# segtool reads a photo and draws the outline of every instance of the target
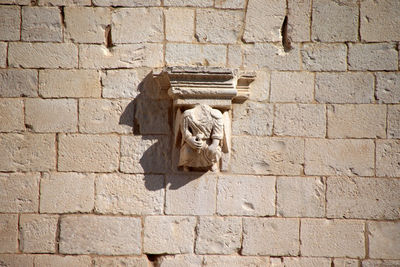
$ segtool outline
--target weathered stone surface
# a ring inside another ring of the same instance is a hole
[[[310,73],[306,72],[271,72],[271,91],[270,102],[286,102],[309,103],[313,101],[314,87],[314,75]]]
[[[205,256],[204,259],[203,266],[216,267],[222,267],[226,266],[235,267],[249,266],[256,267],[264,267],[269,266],[269,258],[267,257],[261,257],[241,256],[237,256],[233,255],[229,256],[213,256],[209,255],[211,256]]]
[[[16,214],[0,214],[0,252],[3,253],[16,253],[18,248],[18,215]]]
[[[284,217],[324,217],[325,213],[325,182],[323,178],[301,177],[277,177],[277,215]]]
[[[148,261],[146,257],[96,257],[92,260],[94,261],[94,266],[97,267],[110,267],[121,266],[148,267]]]
[[[170,134],[171,130],[169,124],[169,115],[171,107],[171,100],[157,100],[149,98],[141,97],[135,100],[135,112],[134,112],[136,128],[135,129],[141,134]],[[128,121],[129,124],[132,121]],[[129,109],[126,110],[129,111]]]
[[[54,253],[56,250],[56,236],[58,217],[59,216],[51,215],[27,214],[25,215],[21,215],[19,224],[20,236],[20,242],[21,250],[25,253]]]
[[[240,68],[242,65],[242,46],[240,45],[228,45],[228,60],[227,58],[228,64],[227,62],[228,67],[236,68]]]
[[[164,10],[165,22],[165,32],[167,41],[184,42],[192,42],[194,38],[194,25],[195,11],[190,9],[176,8],[172,8]]]
[[[305,104],[277,104],[275,112],[274,129],[274,134],[282,136],[296,136],[319,137],[325,137],[326,127],[325,105]]]
[[[34,259],[32,255],[22,254],[0,254],[0,264],[5,267],[14,267],[29,266],[33,266],[33,259]]]
[[[63,134],[59,136],[58,153],[58,170],[63,171],[100,172],[111,172],[117,170],[118,166],[119,152],[119,137],[114,135],[89,135],[73,134],[67,135]]]
[[[39,183],[40,175],[33,173],[22,174],[13,173],[9,174],[0,174],[0,212],[12,213],[15,212],[37,212],[39,203],[38,201],[39,193]]]
[[[349,218],[372,219],[400,219],[400,211],[398,208],[400,205],[400,180],[394,179],[358,178],[333,177],[327,179],[327,216],[331,218]]]
[[[19,40],[20,38],[20,21],[21,17],[20,12],[20,7],[18,6],[10,6],[2,5],[0,8],[0,40],[8,41],[12,41]]]
[[[299,219],[266,218],[243,218],[243,247],[241,253],[243,255],[268,255],[275,256],[294,255],[298,255],[299,251]]]
[[[384,259],[400,259],[400,256],[398,252],[400,249],[400,222],[368,222],[369,248],[369,254],[371,258]]]
[[[91,266],[91,258],[88,256],[81,256],[49,255],[36,255],[34,259],[34,266],[38,266],[49,267],[53,266],[62,267],[68,267],[72,266],[77,267],[86,267]]]
[[[215,213],[216,199],[216,176],[212,175],[204,175],[200,177],[193,175],[168,175],[166,179],[166,189],[167,187],[166,195],[165,212],[166,214],[181,215],[212,215]]]
[[[127,217],[116,217],[89,215],[84,215],[80,216],[67,216],[61,218],[60,231],[60,240],[59,249],[61,254],[87,254],[110,255],[139,255],[141,252],[141,221],[139,218]]]
[[[392,44],[383,43],[365,44],[352,44],[348,44],[349,49],[348,54],[348,70],[369,70],[373,71],[380,70],[398,70],[398,52],[396,49],[396,45]]]
[[[245,0],[216,0],[215,3],[215,7],[218,8],[222,8],[237,9],[241,9],[245,8]]]
[[[77,132],[78,116],[77,101],[72,99],[44,99],[35,98],[25,100],[25,122],[34,132]]]
[[[0,100],[0,132],[8,132],[21,131],[25,130],[24,122],[23,105],[22,100],[18,99],[9,99],[5,98]]]
[[[374,173],[374,144],[372,140],[359,140],[355,139],[351,140],[334,140],[308,139],[305,144],[305,171],[306,175],[337,175],[360,176],[372,176]]]
[[[153,254],[161,254],[165,253],[170,254],[189,253],[193,252],[193,246],[194,242],[196,219],[195,217],[171,216],[149,216],[144,218],[144,229],[143,252]]]
[[[65,11],[65,34],[66,38],[76,43],[100,43],[100,44],[105,42],[105,27],[111,23],[111,13],[110,9],[106,8],[82,7],[66,7],[64,13]]]
[[[55,136],[52,134],[32,134],[28,133],[22,134],[13,134],[0,134],[0,152],[0,171],[47,171],[55,168],[56,163],[56,159]]]
[[[265,136],[272,134],[273,114],[273,105],[271,104],[260,103],[248,101],[242,104],[233,105],[232,129],[232,133],[236,135],[246,134],[250,135]]]
[[[30,97],[37,96],[37,88],[38,74],[37,70],[28,70],[6,69],[4,70],[0,69],[0,97],[13,97],[26,96]]]
[[[396,177],[400,177],[400,170],[399,166],[400,162],[400,140],[376,140],[376,176]]]
[[[359,261],[354,259],[343,259],[337,258],[332,260],[334,261],[333,262],[334,266],[339,267],[359,267]]]
[[[400,140],[400,105],[389,105],[388,108],[388,114],[387,123],[388,121],[387,129],[388,133],[387,131],[388,138],[399,138]]]
[[[322,103],[371,103],[374,99],[374,78],[372,74],[368,73],[316,73],[315,97],[316,101]]]
[[[28,5],[30,4],[30,0],[0,0],[0,4],[8,4],[23,5]]]
[[[283,258],[271,258],[271,267],[330,267],[331,265],[331,260],[327,258],[314,258],[316,257],[311,258],[305,257],[285,257]]]
[[[133,7],[152,6],[160,6],[161,2],[161,0],[133,0],[135,1],[129,0],[93,0],[93,4],[96,6],[116,6],[121,7],[119,6],[129,7]]]
[[[40,213],[62,213],[85,212],[89,212],[93,210],[94,204],[94,174],[65,173],[51,173],[43,176],[40,185]]]
[[[269,96],[271,79],[270,80],[270,75],[268,72],[264,71],[257,71],[255,80],[250,85],[250,93],[249,100],[259,101],[263,101],[268,100]]]
[[[41,6],[89,6],[91,5],[91,1],[89,0],[38,0],[38,5]]]
[[[375,260],[372,259],[368,260],[363,260],[362,263],[362,267],[375,267],[379,266],[380,267],[388,267],[399,266],[400,264],[400,260]]]
[[[34,41],[57,42],[61,42],[63,39],[63,33],[62,29],[60,9],[56,7],[22,7],[22,22],[21,37],[23,41]]]
[[[289,0],[288,3],[288,34],[291,40],[295,42],[299,42],[310,41],[310,29],[311,7],[311,0]]]
[[[196,255],[192,254],[185,254],[181,255],[172,255],[164,256],[160,259],[159,264],[160,267],[184,267],[189,266],[196,267],[200,267],[204,266],[203,263],[203,257],[201,256]]]
[[[304,141],[296,138],[273,138],[251,137],[234,137],[232,140],[232,151],[231,168],[234,173],[261,174],[275,174],[298,175],[302,172],[303,166]],[[252,153],[243,153],[243,151],[252,151]]]
[[[351,220],[337,220],[315,219],[302,219],[300,236],[301,242],[301,252],[303,256],[345,257],[354,258],[360,257],[360,258],[365,256],[364,231],[364,222]]]
[[[379,102],[388,103],[400,103],[400,75],[399,73],[391,72],[380,72],[376,73],[376,95],[377,99]]]
[[[347,46],[344,44],[334,44],[314,43],[311,44],[304,44],[301,50],[302,60],[303,65],[307,70],[314,71],[347,71]]]
[[[214,1],[212,0],[165,0],[164,3],[165,6],[183,6],[200,7],[210,7],[213,5]]]
[[[258,216],[275,215],[275,177],[255,176],[235,176],[225,175],[220,177],[219,177],[217,189],[217,213],[221,215]]]
[[[96,181],[96,196],[95,209],[97,213],[126,214],[134,214],[138,215],[149,214],[162,214],[164,206],[164,177],[160,175],[143,175],[107,174],[97,176]]]
[[[327,107],[328,121],[328,138],[386,138],[386,107],[381,105],[331,105]]]
[[[188,44],[168,43],[166,46],[166,51],[165,60],[167,65],[178,66],[197,66],[202,65],[209,66],[207,65],[216,66],[225,66],[226,62],[226,46],[220,45],[210,45]]]
[[[4,68],[6,67],[7,51],[7,43],[5,42],[0,42],[0,68]]]

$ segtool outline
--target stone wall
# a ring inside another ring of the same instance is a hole
[[[400,1],[395,0],[33,0],[0,0],[0,266],[208,266],[366,266],[400,266],[400,74],[399,69]],[[166,92],[153,81],[151,72],[166,66],[214,66],[256,71],[257,77],[251,88],[250,99],[243,104],[235,104],[232,113],[232,157],[229,172],[203,174],[175,172],[171,166],[172,128],[172,106]]]

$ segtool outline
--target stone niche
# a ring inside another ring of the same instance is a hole
[[[242,73],[236,70],[217,68],[207,68],[170,67],[153,75],[163,89],[168,90],[168,94],[173,99],[174,125],[173,141],[174,145],[172,159],[178,170],[189,171],[228,171],[231,149],[231,116],[232,103],[242,103],[249,97],[249,86],[255,77],[254,73]]]

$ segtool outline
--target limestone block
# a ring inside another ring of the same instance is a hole
[[[22,7],[22,22],[21,37],[23,41],[36,41],[55,42],[59,42],[63,41],[63,32],[62,28],[61,19],[60,9],[56,7]]]
[[[303,256],[313,256],[338,257],[361,258],[365,256],[364,221],[346,220],[307,219],[302,219],[300,236],[301,240],[301,252]]]
[[[3,253],[16,253],[18,248],[18,215],[16,214],[0,214],[0,252]]]
[[[348,70],[368,70],[372,71],[383,70],[398,70],[398,52],[396,49],[396,45],[388,43],[359,44],[352,44],[348,44],[349,49],[348,54]]]
[[[0,4],[6,4],[21,5],[28,5],[30,4],[30,0],[0,0]]]
[[[225,66],[226,62],[226,54],[227,48],[223,45],[209,45],[189,44],[167,43],[166,48],[165,60],[167,65],[180,66],[197,66],[201,65],[208,66]]]
[[[203,257],[192,254],[185,254],[181,255],[171,255],[163,256],[160,261],[159,264],[160,267],[184,267],[188,266],[195,267],[200,267],[204,266],[203,263]]]
[[[399,138],[400,140],[400,105],[389,105],[388,108],[388,117],[387,119],[388,123],[387,127],[388,134],[388,138]]]
[[[368,222],[369,248],[369,254],[371,258],[382,259],[400,259],[400,256],[398,252],[400,249],[400,222]]]
[[[359,13],[357,1],[353,0],[343,1],[318,0],[313,2],[312,13],[312,41],[334,42],[357,41],[358,35],[358,25]]]
[[[374,175],[374,144],[372,140],[357,140],[359,139],[346,140],[308,139],[305,144],[305,171],[306,175],[337,175],[360,176],[370,176]]]
[[[232,137],[232,149],[231,168],[234,173],[257,174],[274,174],[297,175],[301,174],[303,167],[304,140],[296,138],[274,138],[248,137],[242,136],[244,137]],[[252,153],[242,153],[245,151],[252,151]]]
[[[69,43],[28,43],[17,42],[13,43],[9,43],[9,47],[8,54],[9,66],[17,68],[73,68],[78,66],[78,50],[76,45]]]
[[[164,206],[164,177],[160,175],[136,175],[114,174],[105,174],[97,176],[96,180],[96,196],[95,209],[97,213],[126,214],[142,215],[145,214],[162,214]]]
[[[97,71],[93,70],[39,70],[39,93],[42,97],[47,98],[72,97],[101,97],[101,88],[99,75]]]
[[[371,259],[367,260],[363,260],[362,263],[362,267],[378,267],[376,266],[383,267],[388,267],[399,266],[400,264],[400,260],[376,260]]]
[[[108,267],[123,266],[148,267],[148,261],[146,257],[96,257],[92,260],[94,261],[94,267]]]
[[[93,5],[98,6],[114,6],[121,7],[119,6],[129,7],[133,7],[152,6],[160,6],[161,2],[161,0],[133,0],[135,1],[129,0],[93,0]]]
[[[137,255],[141,254],[141,222],[140,218],[128,217],[115,217],[107,216],[85,215],[78,216],[72,215],[61,218],[60,231],[60,240],[59,249],[61,254],[86,254],[109,255]]]
[[[66,38],[73,42],[78,43],[100,43],[100,44],[105,42],[105,29],[111,22],[111,13],[110,9],[106,8],[82,7],[66,7],[64,13],[65,11],[65,34]]]
[[[218,181],[217,192],[217,213],[221,215],[255,216],[260,216],[275,215],[275,177],[255,176],[227,176],[220,176]]]
[[[213,0],[165,0],[164,3],[165,6],[182,6],[199,7],[209,7],[213,6],[214,2]]]
[[[34,98],[25,100],[25,122],[34,132],[77,132],[78,116],[77,101],[72,99],[46,99]]]
[[[333,178],[328,178],[327,185],[327,217],[332,218],[349,218],[372,219],[396,219],[400,218],[400,211],[398,208],[400,205],[400,180],[393,179],[359,178],[344,178],[335,177]]]
[[[18,6],[11,6],[1,5],[0,8],[0,40],[9,41],[13,41],[20,40],[20,22],[21,18],[20,11],[20,7]]]
[[[313,43],[310,44],[304,44],[301,50],[302,60],[303,65],[307,70],[314,71],[347,71],[347,46],[344,44],[335,44]]]
[[[386,138],[386,107],[381,105],[331,105],[327,107],[328,121],[328,138]]]
[[[309,103],[313,101],[314,87],[314,75],[310,73],[306,72],[271,72],[271,91],[270,102],[288,102],[305,103]]]
[[[261,136],[272,135],[273,115],[273,104],[260,103],[247,101],[242,104],[233,105],[232,130],[233,135],[239,135],[244,134]]]
[[[72,266],[77,267],[86,267],[91,266],[91,258],[88,256],[75,256],[55,255],[36,255],[34,259],[35,266],[52,267],[50,266],[64,267],[68,267]]]
[[[339,267],[359,267],[359,261],[354,259],[347,259],[335,258],[337,259],[333,259],[333,262],[334,266]]]
[[[56,250],[56,235],[58,220],[58,216],[52,215],[26,214],[25,215],[21,215],[19,224],[20,236],[20,242],[21,250],[25,253],[54,253]]]
[[[248,43],[253,42],[277,42],[281,40],[281,30],[282,24],[284,20],[286,11],[286,4],[284,1],[274,0],[266,2],[261,0],[250,0],[248,3],[247,10],[244,34],[243,36],[243,40]]]
[[[243,218],[243,247],[241,253],[243,255],[269,255],[273,256],[298,255],[299,251],[299,219],[267,218]]]
[[[196,217],[170,216],[146,216],[144,220],[143,252],[153,254],[174,254],[189,253],[193,252],[194,236],[195,236],[194,231],[196,223]]]
[[[52,134],[32,134],[28,133],[22,134],[13,134],[0,134],[0,152],[0,171],[47,171],[55,168],[56,164],[56,159],[55,136]]]
[[[242,46],[240,45],[228,45],[228,66],[234,68],[240,68],[242,65]]]
[[[165,32],[167,41],[184,42],[192,42],[194,37],[194,25],[195,11],[190,9],[176,8],[172,8],[164,10],[165,22]]]
[[[234,256],[236,255],[225,256],[221,255],[221,256],[216,255],[214,256],[209,255],[204,257],[204,265],[202,266],[215,267],[225,267],[223,266],[238,267],[248,266],[257,267],[264,267],[269,266],[268,262],[270,258],[266,257],[262,257],[242,256]]]
[[[37,90],[38,74],[37,70],[31,70],[9,69],[3,69],[5,70],[0,69],[0,97],[32,97],[37,96]]]
[[[41,180],[40,187],[40,213],[64,213],[89,212],[93,210],[94,204],[94,174],[64,173],[52,173],[44,175]]]
[[[301,177],[279,177],[277,180],[277,215],[284,217],[324,217],[325,213],[325,182],[323,178]]]
[[[23,101],[19,99],[10,99],[4,98],[0,100],[0,132],[8,132],[21,131],[25,130],[24,122],[23,105]]]
[[[374,78],[372,74],[368,73],[316,73],[315,98],[318,103],[370,103],[374,101]]]
[[[274,129],[274,134],[282,136],[296,136],[319,137],[325,137],[326,127],[325,105],[305,104],[277,104],[275,112]]]
[[[125,69],[117,70],[108,70],[103,72],[101,76],[102,90],[102,96],[105,98],[134,98],[140,93],[140,89],[142,85],[142,81],[150,74],[151,70],[146,68],[142,69],[135,69],[123,70]]]
[[[169,123],[169,117],[171,106],[171,100],[157,100],[141,97],[136,99],[135,106],[135,123],[137,127],[137,131],[141,134],[167,134],[171,133]],[[129,112],[129,109],[125,110]]]
[[[388,103],[400,103],[400,75],[399,73],[391,72],[380,72],[376,73],[376,95],[377,99],[379,102]]]
[[[101,135],[63,134],[59,136],[58,153],[58,170],[63,171],[94,172],[111,172],[118,169],[119,149],[119,137],[114,135]]]
[[[7,51],[7,43],[5,42],[0,42],[0,68],[4,68],[6,67]]]
[[[198,177],[195,175],[168,175],[166,178],[166,187],[165,214],[182,215],[212,215],[215,213],[216,199],[216,186],[217,180],[215,175],[205,175]]]
[[[288,35],[291,40],[295,42],[299,42],[310,41],[310,30],[311,8],[311,0],[289,0],[288,3]]]
[[[376,140],[376,176],[396,177],[400,177],[400,170],[399,166],[400,162],[400,140]]]
[[[38,5],[41,6],[89,6],[91,5],[91,1],[89,0],[38,0]]]
[[[250,85],[250,93],[249,100],[258,101],[264,101],[269,99],[270,85],[271,81],[270,77],[270,73],[265,71],[257,71],[255,80]]]
[[[15,212],[37,212],[39,203],[38,201],[39,187],[39,183],[40,175],[37,173],[27,173],[25,174],[12,173],[8,174],[0,174],[0,212],[10,213]]]
[[[155,42],[162,42],[164,38],[163,14],[162,9],[158,8],[122,8],[120,9],[114,9],[112,16],[112,27],[111,25],[113,42],[117,44],[120,43],[132,43]],[[125,18],[136,18],[134,19],[127,19]]]
[[[318,258],[312,257],[314,258],[304,257],[285,257],[283,258],[278,258],[272,259],[271,257],[271,267],[330,267],[331,265],[331,260],[327,258]]]
[[[216,0],[215,3],[215,7],[218,8],[236,9],[241,9],[245,8],[245,4],[246,4],[245,0]]]
[[[5,267],[12,267],[29,266],[33,266],[33,259],[34,259],[32,255],[22,254],[0,254],[0,264],[1,264]]]
[[[400,38],[400,32],[398,26],[400,23],[400,4],[397,0],[392,0],[376,1],[369,0],[361,2],[360,13],[360,31],[361,37],[363,41],[371,42],[375,42],[398,41]]]

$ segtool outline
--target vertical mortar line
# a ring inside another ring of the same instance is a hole
[[[56,243],[56,249],[55,254],[59,254],[60,253],[59,248],[60,242],[61,224],[62,215],[59,215],[58,218],[56,232],[56,238],[55,236],[56,240],[55,239]]]
[[[20,36],[19,41],[23,40],[22,39],[22,11],[23,7],[21,6],[19,6],[20,20],[20,32],[19,30],[20,35],[19,38]]]
[[[309,8],[310,13],[309,34],[309,39],[312,43],[312,33],[313,17],[313,0],[311,0],[310,3],[310,10]]]
[[[59,152],[59,133],[56,133],[55,138],[55,152],[56,154],[55,155],[56,159],[55,166],[57,172],[59,168],[59,159],[58,161],[59,154],[58,156]]]
[[[358,10],[358,41],[361,42],[361,1],[359,0],[357,0]]]
[[[4,43],[6,44],[6,68],[10,67],[9,66],[9,60],[8,56],[9,52],[8,54],[9,48],[9,42]]]
[[[167,42],[166,33],[166,23],[165,8],[162,8],[163,13],[162,11],[163,28],[163,65],[165,68],[166,64],[166,46]]]
[[[243,248],[244,236],[244,217],[242,217],[244,216],[240,217],[241,221],[241,237],[240,242],[239,255],[242,255]]]
[[[59,7],[60,11],[61,24],[62,34],[62,42],[65,42],[65,15],[64,6],[61,6]]]
[[[38,212],[40,215],[41,211],[40,213],[41,201],[41,186],[42,180],[44,176],[44,172],[40,172],[39,178],[38,189]]]
[[[228,65],[229,61],[228,63],[229,51],[230,45],[228,44],[226,44],[226,49],[227,47],[226,52],[226,64],[225,62],[226,66],[226,67],[230,66]]]
[[[140,217],[141,223],[141,255],[144,255],[144,230],[145,226],[144,224],[145,216],[143,216],[143,213]]]
[[[245,0],[245,3],[243,11],[244,12],[243,19],[243,25],[241,31],[241,33],[239,35],[239,39],[243,44],[243,39],[246,26],[246,22],[248,6],[250,0]],[[242,57],[242,61],[243,63],[243,59]],[[243,58],[243,55],[242,56]]]
[[[389,112],[388,114],[389,109],[389,105],[388,104],[384,105],[386,106],[386,116],[385,120],[386,118],[385,123],[385,137],[386,139],[390,137],[389,136],[388,129],[389,129],[388,125],[389,119],[388,121]]]
[[[277,204],[278,193],[277,184],[278,180],[278,176],[275,176],[275,185],[274,183],[275,187],[275,207],[274,216],[278,216],[277,210],[277,206],[278,202]]]
[[[271,104],[273,105],[273,115],[272,130],[272,135],[270,136],[275,136],[275,127],[276,111],[276,105],[275,103]]]
[[[302,256],[301,247],[302,242],[301,235],[302,220],[301,218],[297,219],[299,220],[299,230],[298,234],[299,240],[299,252],[298,256]]]
[[[77,130],[79,134],[80,132],[80,101],[82,100],[78,99],[77,100]]]
[[[272,87],[272,74],[270,70],[267,74],[269,78],[268,85],[268,91],[267,102],[270,103],[271,103],[271,99]],[[243,58],[242,61],[243,63]]]
[[[166,203],[167,187],[167,174],[165,174],[167,173],[163,174],[164,191],[163,204],[163,215],[166,215]]]
[[[328,106],[329,108],[328,104],[325,103],[324,105],[325,113],[325,129],[326,133],[325,134],[325,138],[328,139],[328,118],[329,120],[328,115]],[[330,105],[332,105],[331,103]]]
[[[369,235],[368,222],[369,221],[365,220],[364,225],[364,235],[365,241],[364,239],[365,243],[364,241],[365,249],[365,259],[369,259]]]
[[[316,78],[317,73],[316,72],[312,72],[313,76],[313,100],[312,98],[313,103],[316,103],[316,88],[317,76]]]
[[[196,218],[196,224],[194,230],[194,236],[193,245],[193,249],[192,253],[195,254],[196,249],[196,245],[198,237],[199,226],[200,222],[200,216],[198,215],[194,217]]]
[[[322,177],[324,184],[324,198],[325,196],[324,205],[324,215],[326,219],[328,217],[327,210],[327,206],[328,198],[327,200],[328,184],[328,178],[330,177]]]
[[[197,38],[196,32],[197,20],[197,10],[196,8],[192,8],[194,13],[193,29],[192,43],[199,43],[198,39]]]
[[[374,176],[376,179],[376,162],[377,160],[376,161],[377,148],[376,150],[377,146],[376,141],[377,140],[375,137],[374,142]]]
[[[18,236],[17,243],[18,241],[17,248],[18,253],[22,253],[21,246],[21,236],[20,225],[20,221],[21,217],[20,219],[21,214],[19,212],[17,215],[17,226]]]

